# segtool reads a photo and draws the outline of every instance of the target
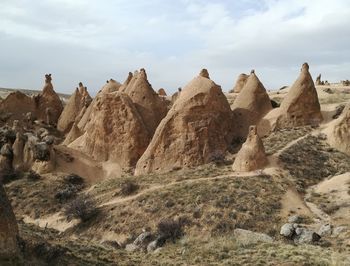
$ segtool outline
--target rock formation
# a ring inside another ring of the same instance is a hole
[[[67,133],[71,128],[76,119],[83,109],[84,107],[88,107],[91,103],[92,99],[87,91],[86,86],[85,88],[81,82],[79,84],[79,88],[76,88],[76,90],[73,94],[69,99],[60,117],[57,125],[57,129],[65,133]]]
[[[148,81],[146,71],[142,68],[137,75],[134,75],[135,80],[131,80],[125,90],[125,93],[128,94],[142,118],[145,125],[150,134],[153,135],[157,127],[160,122],[165,116],[167,112],[167,106],[165,102],[153,89],[151,85]]]
[[[334,147],[341,151],[350,155],[350,102],[345,108],[341,116],[334,121],[329,126],[326,130],[326,132],[328,136],[328,142]]]
[[[105,85],[102,87],[101,92],[104,93],[108,93],[118,91],[121,86],[121,84],[117,81],[113,79],[109,79],[111,80],[107,80]]]
[[[321,74],[319,74],[316,79],[315,84],[316,85],[324,85],[324,83],[322,83],[321,78]]]
[[[226,98],[222,92],[221,87],[216,84],[208,78],[206,71],[202,71],[203,75],[195,78],[186,86],[166,116],[161,122],[156,131],[147,149],[140,159],[137,164],[135,173],[136,175],[145,174],[152,172],[165,172],[180,167],[188,167],[197,166],[225,156],[225,154],[232,142],[234,130],[232,120],[232,112]]]
[[[141,117],[131,99],[125,93],[117,92],[111,93],[102,93],[97,96],[92,103],[90,117],[86,125],[86,130],[84,134],[69,145],[69,147],[80,150],[90,155],[98,161],[110,161],[118,164],[122,167],[127,167],[134,166],[145,150],[149,142],[149,135]]]
[[[268,112],[272,110],[272,106],[271,101],[263,85],[258,78],[253,69],[242,91],[239,93],[232,106],[233,113],[237,124],[237,127],[235,135],[240,138],[246,139],[250,125],[256,125]]]
[[[233,88],[230,92],[231,93],[240,93],[245,85],[249,76],[250,75],[244,74],[246,73],[241,73],[238,77],[235,84]]]
[[[259,125],[259,134],[264,134],[272,130],[284,128],[290,128],[298,126],[309,125],[316,126],[323,120],[317,93],[313,80],[309,72],[309,65],[305,62],[302,66],[301,72],[298,78],[289,90],[288,93],[283,100],[280,107],[272,110],[265,116]]]
[[[18,235],[19,237],[17,222],[11,206],[9,201],[6,195],[6,193],[1,183],[0,184],[0,258],[5,259],[13,259],[19,254]]]
[[[13,162],[12,164],[14,169],[22,171],[26,169],[24,165],[24,154],[25,138],[23,134],[19,132],[17,132],[16,135],[16,139],[12,147],[13,149]]]
[[[3,145],[0,150],[0,183],[4,178],[4,177],[13,173],[13,169],[12,165],[13,159],[13,150],[10,143],[7,143]]]
[[[43,89],[41,93],[38,95],[34,97],[36,109],[36,114],[37,118],[48,122],[51,122],[52,124],[56,124],[63,110],[63,106],[61,101],[59,97],[54,90],[51,82],[52,78],[51,79],[51,74],[46,74],[45,77],[45,84]],[[49,112],[50,117],[49,121],[47,121],[47,116]]]
[[[233,171],[243,172],[247,172],[256,170],[264,168],[268,163],[263,144],[260,138],[257,133],[257,126],[250,126],[248,135],[246,141],[242,146],[236,157],[232,167]]]
[[[167,95],[164,89],[162,88],[158,90],[158,94],[159,96],[163,96],[163,97],[167,96]]]
[[[55,153],[52,144],[54,143],[40,142],[35,144],[34,152],[33,156],[34,162],[32,166],[32,170],[39,174],[44,174],[52,172],[55,168],[56,159],[55,158]]]
[[[25,114],[29,112],[30,112],[34,113],[36,109],[35,106],[34,102],[32,98],[19,91],[15,91],[15,92],[9,94],[4,100],[0,102],[0,112],[8,113],[10,117],[8,122],[15,120],[20,120],[24,119]]]

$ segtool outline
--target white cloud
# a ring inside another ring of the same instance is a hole
[[[343,0],[311,0],[307,1],[295,0],[244,0],[238,1],[220,0],[206,1],[192,0],[172,1],[168,0],[130,1],[124,0],[82,1],[57,0],[41,1],[17,0],[2,0],[0,4],[0,43],[2,41],[0,74],[1,86],[36,87],[40,86],[42,73],[50,70],[54,75],[55,81],[60,90],[71,91],[80,80],[85,80],[90,88],[97,91],[104,81],[112,75],[122,81],[128,72],[141,67],[148,69],[150,82],[157,88],[164,87],[174,91],[177,87],[182,86],[203,67],[207,67],[213,79],[227,90],[232,86],[237,75],[242,72],[247,72],[254,68],[265,85],[270,88],[277,88],[293,81],[302,63],[309,60],[313,74],[323,73],[325,78],[332,80],[346,79],[350,62],[350,55],[348,45],[350,38],[350,2]]]

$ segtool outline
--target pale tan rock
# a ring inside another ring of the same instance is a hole
[[[248,135],[246,140],[236,157],[232,167],[233,170],[239,172],[247,172],[256,170],[264,168],[268,162],[263,144],[260,138],[257,133],[257,126],[250,126]]]
[[[78,127],[76,121],[71,128],[65,139],[62,144],[67,146],[68,145],[81,136],[83,133]]]
[[[58,121],[57,128],[59,130],[64,133],[67,133],[71,128],[73,124],[84,108],[86,109],[90,104],[92,100],[92,99],[88,92],[87,91],[86,86],[85,88],[81,82],[80,81],[79,86],[72,95],[69,99]]]
[[[342,115],[329,125],[326,131],[330,145],[347,154],[350,155],[350,102],[345,108],[343,111]]]
[[[86,130],[83,135],[68,145],[69,147],[80,150],[91,156],[98,161],[108,161],[119,164],[123,168],[134,166],[147,147],[150,138],[147,130],[135,106],[127,94],[120,92],[115,92],[111,93],[104,93],[100,94],[96,97],[91,105],[90,118],[86,125]]]
[[[230,92],[231,93],[240,93],[244,87],[248,79],[249,75],[245,74],[246,73],[241,73],[238,77],[235,84],[233,88]]]
[[[310,125],[317,126],[323,119],[320,108],[317,92],[312,78],[309,72],[309,65],[305,62],[302,67],[301,72],[298,78],[289,90],[288,93],[283,100],[280,107],[274,109],[265,116],[259,124],[259,133],[265,135],[266,133],[276,129],[297,127],[298,126]]]
[[[14,154],[13,163],[13,169],[23,171],[27,169],[26,168],[24,164],[24,154],[25,138],[22,133],[18,132],[16,134],[16,139],[12,147],[13,149],[13,156]]]
[[[36,110],[36,114],[37,118],[42,120],[45,121],[47,120],[47,108],[50,108],[50,123],[55,124],[57,123],[60,116],[63,110],[63,105],[59,97],[53,88],[51,74],[46,74],[45,77],[45,84],[41,93],[38,95],[34,97]]]
[[[0,150],[0,184],[4,177],[5,176],[13,173],[13,165],[12,167],[13,159],[13,150],[10,143],[7,143],[3,145]]]
[[[117,91],[120,89],[121,85],[119,82],[113,79],[111,79],[106,82],[106,83],[102,88],[100,92],[105,93],[109,93]]]
[[[19,255],[19,247],[18,243],[19,235],[17,223],[16,218],[14,214],[10,203],[8,199],[5,190],[0,182],[0,258],[5,259],[13,259]]]
[[[165,96],[163,97],[167,96],[166,91],[162,88],[158,90],[158,95],[161,96]]]
[[[232,117],[232,112],[225,96],[222,92],[221,87],[209,79],[202,76],[198,76],[189,83],[184,89],[166,116],[161,122],[156,131],[147,149],[140,159],[137,164],[135,173],[136,175],[147,174],[153,172],[166,172],[179,167],[189,167],[196,166],[207,163],[215,159],[224,157],[232,141],[234,132]]]
[[[167,104],[163,100],[153,89],[151,85],[148,81],[146,71],[142,68],[139,73],[135,75],[126,88],[125,93],[130,97],[132,101],[135,105],[139,113],[142,118],[145,125],[151,136],[154,133],[161,120],[164,118],[167,112]]]
[[[237,137],[245,139],[248,133],[250,125],[254,125],[258,124],[263,117],[272,109],[271,101],[263,85],[258,78],[253,70],[252,71],[242,91],[238,95],[233,104],[232,107],[233,112],[237,126],[235,133]]]

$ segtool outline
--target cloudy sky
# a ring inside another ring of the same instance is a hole
[[[255,69],[257,74],[268,89],[275,89],[293,82],[298,74],[301,64],[306,60],[309,64],[314,77],[319,73],[332,82],[350,78],[350,0],[344,0],[146,0],[0,0],[0,87],[7,87],[41,89],[44,73],[52,73],[55,89],[61,92],[72,92],[79,81],[83,81],[93,94],[111,77],[123,83],[128,72],[141,68],[146,68],[149,80],[155,89],[163,87],[169,92],[175,91],[178,87],[182,87],[197,74],[201,68],[207,68],[213,80],[222,86],[225,91],[231,89],[238,74]]]

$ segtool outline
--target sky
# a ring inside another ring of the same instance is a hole
[[[321,72],[324,80],[335,82],[350,78],[350,0],[169,0],[0,0],[0,87],[15,88],[42,89],[45,73],[52,73],[54,87],[58,92],[72,93],[80,80],[93,95],[103,86],[106,80],[112,78],[122,82],[126,79],[128,72],[142,68],[146,69],[149,81],[155,90],[163,87],[169,93],[175,92],[178,87],[183,87],[204,68],[208,69],[211,78],[226,91],[231,90],[239,73],[248,73],[253,69],[267,89],[276,89],[292,83],[298,76],[302,63],[308,62],[314,79]]]

